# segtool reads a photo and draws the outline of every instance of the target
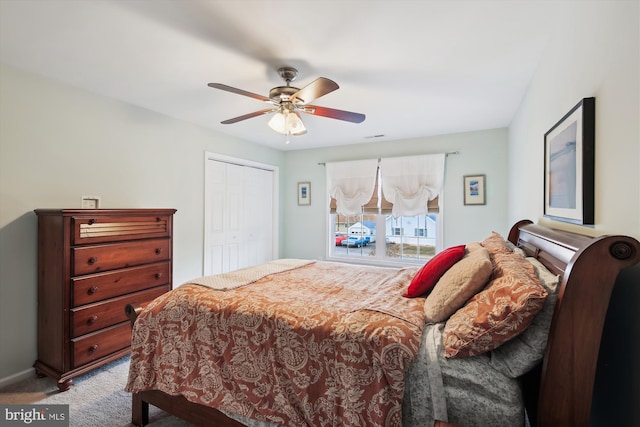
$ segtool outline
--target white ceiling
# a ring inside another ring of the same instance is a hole
[[[410,138],[509,126],[557,20],[551,1],[521,0],[334,0],[83,0],[0,0],[0,59],[3,63],[233,136],[281,150],[301,149]],[[267,128],[268,115],[224,126],[220,121],[265,108],[265,104],[255,99],[206,87],[212,81],[267,96],[270,88],[284,84],[275,70],[282,65],[293,66],[300,72],[293,86],[302,87],[321,76],[335,80],[341,88],[312,102],[317,105],[363,113],[367,120],[359,124],[302,114],[308,133],[285,144],[285,137]]]

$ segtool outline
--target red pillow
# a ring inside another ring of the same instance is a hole
[[[432,289],[440,278],[445,272],[465,255],[465,245],[451,247],[446,249],[436,255],[425,264],[416,274],[412,280],[406,292],[403,296],[410,298],[418,297],[426,293]]]

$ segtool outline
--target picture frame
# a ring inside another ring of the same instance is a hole
[[[310,182],[298,182],[298,205],[300,206],[311,205],[311,195]]]
[[[544,216],[554,220],[562,221],[582,225],[595,225],[594,203],[595,159],[595,97],[583,99],[577,104],[544,135]]]
[[[100,208],[100,204],[101,198],[98,196],[86,196],[82,196],[81,208],[86,209],[96,209]]]
[[[463,177],[464,199],[464,205],[485,205],[486,203],[485,174],[479,174],[477,175],[466,175]]]

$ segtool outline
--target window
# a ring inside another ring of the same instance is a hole
[[[359,198],[359,212],[344,214],[338,213],[338,201],[332,197],[328,214],[330,244],[328,254],[329,258],[376,264],[406,264],[414,262],[424,262],[432,257],[442,246],[442,228],[440,219],[443,212],[438,203],[443,199],[441,187],[437,187],[437,196],[431,201],[424,197],[424,204],[417,209],[410,201],[395,198],[401,213],[408,211],[407,215],[399,215],[385,196],[391,193],[389,186],[394,183],[394,176],[390,177],[387,184],[387,193],[383,193],[384,175],[374,162],[374,178],[364,178],[369,176],[361,170],[347,162],[342,162],[340,179],[349,184],[338,191],[332,191],[332,185],[339,180],[334,174],[332,182],[329,176],[335,169],[328,171],[328,189],[339,197],[344,194],[356,194]],[[417,187],[415,183],[421,181],[422,169],[415,173],[403,163],[401,171],[410,170],[412,187]],[[350,179],[349,170],[358,170],[357,178]],[[362,184],[358,189],[353,183],[359,179]],[[430,187],[427,196],[433,197],[433,191]],[[350,202],[357,197],[346,198]],[[371,191],[367,185],[374,185]],[[366,193],[367,197],[362,197],[361,193]],[[416,214],[416,209],[424,212]],[[442,167],[441,177],[445,173]]]
[[[332,243],[329,256],[335,258],[359,259],[364,262],[398,263],[423,262],[433,257],[439,247],[438,228],[439,213],[406,217],[395,218],[391,215],[376,215],[366,214],[347,216],[330,213],[329,221],[333,225],[331,235]]]

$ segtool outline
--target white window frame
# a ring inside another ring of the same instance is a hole
[[[426,262],[424,259],[416,260],[391,258],[386,257],[386,238],[385,221],[386,215],[380,214],[376,215],[376,240],[375,245],[376,255],[359,257],[349,256],[336,256],[334,251],[335,247],[335,214],[331,214],[329,206],[331,197],[327,193],[325,206],[327,206],[326,211],[326,250],[325,252],[327,261],[350,263],[354,264],[384,266],[402,268],[400,267],[422,265]],[[436,226],[437,231],[436,242],[436,253],[442,251],[444,238],[444,187],[438,195],[440,204]],[[385,230],[384,234],[379,233],[380,230]],[[377,237],[382,235],[382,239]]]

